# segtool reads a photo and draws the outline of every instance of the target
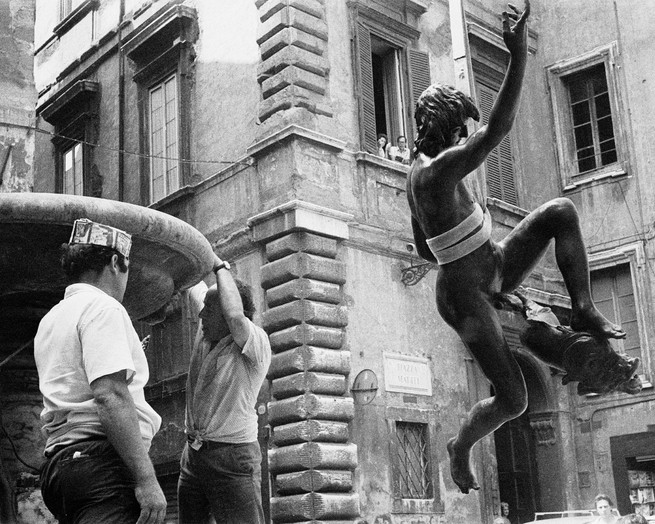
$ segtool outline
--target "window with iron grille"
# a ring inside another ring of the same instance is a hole
[[[428,425],[423,423],[402,422],[397,421],[395,425],[396,429],[395,435],[396,439],[395,450],[394,493],[396,497],[410,499],[429,499],[433,497],[433,490],[428,439]]]

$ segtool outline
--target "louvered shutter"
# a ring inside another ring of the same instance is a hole
[[[411,83],[411,117],[413,133],[412,136],[416,136],[416,124],[414,118],[415,107],[419,97],[426,88],[430,86],[431,80],[430,76],[429,59],[428,54],[414,49],[410,49],[409,52],[410,79]]]
[[[374,154],[377,152],[377,138],[375,112],[372,59],[372,55],[370,31],[361,23],[357,25],[357,37],[356,41],[358,62],[359,97],[359,109],[360,125],[361,147],[364,150]]]
[[[517,193],[515,185],[514,170],[510,134],[504,137],[499,146],[489,154],[485,163],[487,183],[488,196],[501,200],[513,205],[518,205]],[[481,115],[482,124],[487,125],[493,104],[499,92],[483,84],[477,83],[478,104]]]

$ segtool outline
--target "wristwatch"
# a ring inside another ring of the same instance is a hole
[[[221,262],[218,266],[214,268],[214,271],[215,273],[222,269],[230,270],[231,269],[231,265],[226,261],[221,261]]]

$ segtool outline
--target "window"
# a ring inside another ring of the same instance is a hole
[[[592,297],[598,309],[610,320],[622,326],[626,333],[626,339],[611,339],[610,342],[615,350],[630,357],[638,357],[642,360],[637,372],[647,386],[650,380],[650,354],[644,329],[648,321],[643,307],[639,306],[649,300],[644,291],[647,287],[646,262],[643,245],[638,242],[624,245],[612,250],[590,255],[589,260],[591,279]]]
[[[402,135],[411,140],[415,134],[415,125],[413,119],[413,108],[419,96],[430,84],[429,60],[427,54],[412,47],[420,34],[417,30],[399,21],[388,17],[370,8],[357,4],[353,6],[356,20],[355,56],[356,72],[356,96],[359,102],[361,149],[373,154],[377,153],[377,136],[382,133],[386,134],[390,144],[395,144],[398,137]]]
[[[619,72],[617,43],[612,43],[581,56],[559,62],[547,68],[555,130],[560,173],[564,189],[574,188],[583,183],[608,177],[625,175],[628,165],[626,136],[622,105],[619,95]]]
[[[473,71],[477,105],[480,112],[482,125],[487,124],[494,103],[497,97],[507,69],[508,61],[507,52],[472,35],[469,35],[472,57],[472,67]],[[484,164],[488,196],[514,205],[518,205],[513,154],[513,135],[511,131],[488,156]]]
[[[175,74],[149,90],[149,141],[150,163],[150,190],[151,200],[155,202],[180,188],[179,174],[178,123],[177,78]]]
[[[376,134],[383,133],[392,138],[406,135],[405,123],[407,119],[401,80],[401,51],[382,39],[371,35],[371,59],[373,83]]]
[[[62,20],[64,19],[71,13],[72,9],[72,0],[60,0],[59,3],[60,8],[59,11],[59,19]]]
[[[578,173],[582,174],[600,167],[615,163],[617,158],[608,88],[604,64],[600,64],[587,70],[565,77],[564,81],[569,95],[569,106],[572,119],[574,143]]]
[[[51,140],[55,150],[55,163],[53,171],[55,175],[54,190],[61,193],[102,197],[102,176],[94,161],[94,146],[97,142],[97,119],[100,87],[97,82],[86,80],[79,80],[60,93],[46,106],[42,109],[39,115],[54,127],[55,135]]]
[[[396,421],[396,456],[394,476],[394,493],[396,497],[407,499],[429,499],[433,497],[433,491],[428,442],[428,425],[423,423],[413,423]]]
[[[642,357],[641,353],[638,321],[631,272],[629,264],[623,264],[591,272],[592,297],[598,309],[610,320],[621,325],[627,335],[625,339],[611,339],[612,345],[617,352],[626,354],[630,357]]]
[[[137,84],[139,105],[139,125],[141,132],[140,150],[143,154],[140,165],[141,185],[141,203],[146,206],[158,202],[181,189],[191,177],[190,163],[181,160],[190,158],[190,144],[189,140],[191,87],[194,81],[194,72],[192,68],[194,62],[193,45],[198,35],[196,10],[186,5],[172,5],[157,12],[126,37],[123,43],[123,51],[132,63],[134,73],[131,79]]]
[[[81,143],[77,143],[63,152],[62,157],[63,187],[62,192],[66,194],[77,195],[84,195],[83,152],[83,147]]]

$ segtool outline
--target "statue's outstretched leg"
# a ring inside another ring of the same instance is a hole
[[[586,331],[605,338],[623,338],[626,334],[621,328],[608,320],[596,309],[591,297],[588,262],[579,222],[579,218],[574,204],[567,198],[557,198],[544,204],[531,213],[499,244],[504,258],[502,292],[510,292],[520,285],[533,269],[545,251],[551,239],[555,240],[556,261],[561,272],[571,299],[571,328],[577,331]]]
[[[460,296],[450,314],[440,310],[444,319],[454,327],[494,387],[495,393],[493,397],[481,400],[472,407],[461,427],[457,436],[448,442],[452,478],[463,493],[479,488],[470,464],[471,449],[477,441],[494,431],[504,423],[522,414],[527,406],[527,391],[521,371],[506,342],[496,310],[491,302],[483,294],[479,293],[474,296]]]

